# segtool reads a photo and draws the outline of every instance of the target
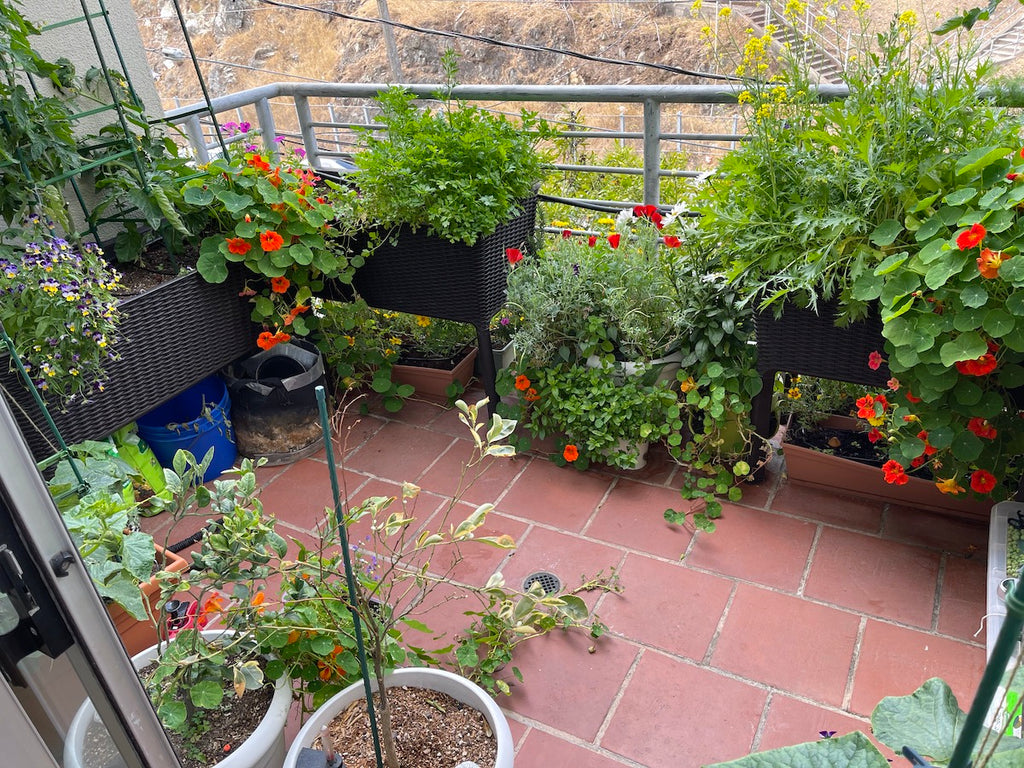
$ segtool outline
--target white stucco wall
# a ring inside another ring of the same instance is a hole
[[[160,102],[139,33],[137,19],[129,0],[104,0],[121,51],[124,58],[128,77],[151,117],[162,117]],[[32,38],[33,47],[48,60],[53,61],[61,57],[68,58],[76,67],[80,77],[92,66],[100,65],[86,22],[82,21],[75,24],[48,31],[41,36]],[[22,13],[36,25],[43,26],[83,16],[82,3],[78,0],[22,0]],[[105,21],[101,18],[94,18],[93,23],[96,28],[107,66],[112,69],[121,70]],[[101,9],[98,0],[84,0],[90,12],[95,13]],[[101,124],[112,122],[109,114],[101,119]]]

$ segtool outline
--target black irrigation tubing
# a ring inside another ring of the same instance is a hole
[[[211,521],[201,528],[194,534],[178,542],[168,545],[166,549],[175,554],[201,541],[208,531],[212,531],[219,527],[223,521],[223,516],[215,520]]]

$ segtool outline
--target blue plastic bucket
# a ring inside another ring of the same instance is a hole
[[[138,433],[148,444],[163,467],[172,468],[175,452],[180,449],[188,451],[200,461],[210,448],[214,448],[214,456],[203,478],[204,482],[214,479],[234,465],[237,453],[234,435],[230,420],[230,401],[226,384],[218,377],[212,375],[136,420]]]

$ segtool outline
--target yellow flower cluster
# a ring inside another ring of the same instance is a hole
[[[767,72],[771,58],[770,48],[772,41],[771,25],[767,26],[765,34],[760,37],[750,37],[744,45],[741,63],[737,66],[735,74],[741,77],[746,76],[755,77]]]

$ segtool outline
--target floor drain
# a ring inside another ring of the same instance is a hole
[[[561,582],[557,576],[549,572],[537,572],[528,576],[523,583],[523,590],[529,592],[535,584],[539,584],[545,595],[550,595],[558,592],[561,588]]]

